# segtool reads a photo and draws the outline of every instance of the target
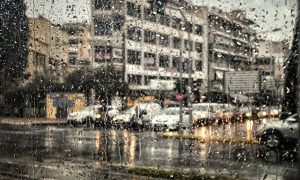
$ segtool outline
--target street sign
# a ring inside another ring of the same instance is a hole
[[[225,72],[225,80],[224,84],[225,90],[226,93],[233,92],[241,92],[239,91],[250,93],[258,93],[259,91],[259,72],[257,71],[236,71],[232,72]]]

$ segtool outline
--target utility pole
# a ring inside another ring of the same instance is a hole
[[[192,62],[190,58],[190,50],[188,50],[189,55],[188,64],[188,85],[190,90],[188,90],[188,94],[187,92],[188,98],[189,120],[189,132],[192,133],[193,131],[193,123],[192,114],[191,97],[191,93],[190,91],[192,90],[191,86],[192,82],[191,78],[192,68]],[[179,32],[181,41],[180,54],[180,59],[181,59],[179,68],[180,72],[180,87],[181,91],[183,89],[182,84],[182,71],[183,53],[184,43],[182,33],[180,27]],[[182,120],[183,122],[182,115],[182,101],[180,104],[180,112],[179,127],[179,131],[182,132]],[[184,26],[186,22],[188,22],[186,17],[185,14],[186,13],[182,8],[178,8],[184,21],[183,24]],[[188,32],[188,44],[190,47],[191,37],[190,32]]]

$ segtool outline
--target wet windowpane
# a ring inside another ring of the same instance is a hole
[[[203,1],[159,0],[1,0],[0,6],[0,179],[273,179],[299,179],[299,100],[300,96],[299,75],[299,2],[295,0],[266,0],[262,1],[238,0],[223,1],[217,0]]]

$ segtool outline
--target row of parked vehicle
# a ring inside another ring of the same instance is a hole
[[[162,108],[158,103],[152,102],[142,103],[134,107],[121,111],[117,107],[97,105],[87,107],[83,110],[79,112],[73,112],[68,115],[68,122],[73,125],[82,124],[86,124],[90,126],[122,126],[126,127],[135,126],[141,126],[155,128],[160,128],[175,129],[178,127],[180,110],[179,107],[170,107]],[[231,104],[215,103],[198,103],[196,104],[192,104],[192,113],[193,125],[203,125],[224,122],[240,121],[249,118],[261,118],[270,116],[275,117],[279,115],[279,110],[273,107],[266,107],[259,108],[252,106],[247,106],[237,107]],[[182,127],[189,127],[189,108],[183,106],[182,113]]]

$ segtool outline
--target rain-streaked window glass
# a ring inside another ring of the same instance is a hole
[[[159,23],[162,25],[167,26],[169,26],[171,18],[170,16],[166,15],[160,15],[159,19]]]
[[[112,1],[110,0],[95,0],[94,8],[96,9],[109,10],[112,8]]]
[[[135,3],[127,2],[127,14],[130,16],[134,17],[141,18],[141,5],[139,5]]]
[[[129,65],[130,64],[140,64],[141,62],[141,52],[132,50],[127,50],[127,56]]]
[[[195,25],[195,34],[200,35],[204,34],[203,33],[203,27],[200,25]]]
[[[101,36],[110,35],[112,34],[112,22],[111,20],[103,19],[96,19],[94,23],[95,35]]]
[[[195,49],[198,53],[202,53],[202,47],[203,49],[202,43],[196,42],[195,43]]]
[[[144,33],[144,42],[154,44],[156,44],[156,33],[149,30],[145,30]]]
[[[169,47],[170,42],[169,39],[170,39],[169,35],[163,34],[159,34],[159,45],[167,47]]]
[[[140,28],[131,26],[129,27],[127,27],[127,29],[128,39],[136,41],[141,41],[142,37],[141,35],[141,31]]]
[[[144,10],[144,19],[152,22],[156,22],[156,14],[152,13],[152,10],[148,8],[145,7]]]
[[[159,55],[159,66],[162,67],[169,67],[169,56],[167,55]]]
[[[193,49],[193,42],[192,41],[184,40],[184,44],[185,50],[190,51],[194,50]]]
[[[124,16],[123,16],[116,14],[113,16],[114,22],[113,26],[115,31],[119,30],[120,31],[121,31],[124,24]]]
[[[177,37],[173,37],[172,47],[176,49],[179,49],[181,46],[181,39]]]
[[[299,179],[299,113],[300,107],[299,64],[299,17],[300,3],[296,0],[232,0],[228,1],[212,0],[66,0],[1,0],[0,5],[0,169],[0,179],[256,179],[260,180]]]

